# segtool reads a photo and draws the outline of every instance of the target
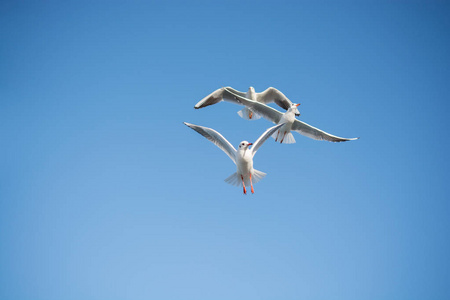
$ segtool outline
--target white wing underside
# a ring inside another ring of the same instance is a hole
[[[334,142],[340,142],[354,140],[359,138],[344,138],[333,135],[312,126],[304,122],[300,121],[296,119],[292,125],[291,129],[303,135],[316,140],[324,140]],[[247,107],[254,112],[260,115],[266,119],[276,124],[280,121],[283,114],[269,106],[249,99],[234,93],[231,91],[227,91],[234,96],[236,100]]]
[[[292,104],[292,103],[283,93],[275,88],[271,87],[260,93],[256,93],[256,101],[259,102],[266,104],[274,102],[276,104],[282,108],[286,110],[290,108]]]
[[[295,120],[292,126],[291,130],[293,130],[303,135],[316,140],[323,140],[333,142],[341,142],[355,140],[360,138],[345,138],[332,135],[326,132],[321,130],[301,121],[297,120]]]
[[[280,121],[283,114],[271,107],[259,102],[251,100],[240,95],[236,94],[227,88],[224,89],[230,95],[227,97],[234,97],[234,101],[240,104],[245,106],[255,113],[276,124]]]
[[[266,130],[256,141],[251,148],[252,154],[254,156],[258,150],[267,139],[276,131],[285,124],[283,123],[284,124],[279,124],[272,127]]]
[[[230,87],[223,87],[218,89],[202,99],[193,108],[198,109],[224,101],[242,105],[234,98],[234,95],[238,95],[242,97],[246,97],[246,93],[234,89]],[[267,104],[270,103],[275,103],[282,108],[287,110],[293,103],[281,92],[275,88],[271,87],[260,93],[256,93],[256,101]]]
[[[233,95],[245,96],[247,94],[234,89],[230,87],[223,87],[219,89],[218,89],[201,100],[194,106],[195,109],[199,109],[204,107],[218,103],[222,101],[226,101],[231,102],[236,104],[240,104],[240,103],[236,101]]]
[[[236,165],[236,149],[232,146],[230,142],[223,137],[220,133],[210,128],[205,127],[192,124],[184,122],[185,125],[191,128],[212,142],[227,154]]]

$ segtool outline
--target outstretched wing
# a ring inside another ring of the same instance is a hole
[[[222,88],[218,89],[201,100],[196,104],[194,108],[198,109],[211,105],[215,104],[224,100],[232,102],[238,104],[235,100],[233,96],[228,93],[224,93],[225,89],[223,86]],[[230,87],[226,87],[226,89],[228,89],[233,92],[232,93],[237,95],[244,96],[247,94],[234,89]]]
[[[297,131],[298,132],[303,135],[311,138],[317,140],[324,140],[332,142],[341,142],[359,139],[360,138],[344,138],[332,135],[308,124],[303,122],[296,119],[293,124],[291,130]]]
[[[185,125],[191,128],[212,142],[221,149],[230,157],[232,161],[236,164],[236,149],[218,132],[210,128],[205,127],[192,124],[185,122],[184,123]]]
[[[260,93],[256,93],[256,100],[259,102],[266,104],[273,102],[275,102],[277,105],[286,110],[290,108],[292,104],[292,103],[283,93],[275,88],[271,87]]]
[[[253,145],[251,149],[253,156],[255,155],[255,154],[265,141],[277,130],[282,126],[285,124],[283,123],[284,124],[279,124],[272,127],[266,130],[256,141]]]
[[[259,102],[251,100],[240,95],[235,93],[226,86],[225,91],[230,95],[227,97],[234,97],[235,101],[239,102],[239,104],[244,105],[254,112],[260,115],[266,119],[276,124],[279,122],[283,114],[280,112],[269,106]]]

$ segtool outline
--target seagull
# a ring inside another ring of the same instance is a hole
[[[213,129],[184,122],[185,125],[191,128],[212,142],[226,153],[235,164],[237,167],[237,171],[224,180],[228,183],[237,186],[243,185],[243,193],[247,194],[246,186],[250,184],[252,193],[254,193],[253,183],[256,183],[262,179],[266,174],[253,168],[253,158],[256,152],[267,139],[284,124],[279,124],[268,129],[257,139],[255,143],[250,143],[247,141],[242,141],[239,145],[237,150],[233,147],[229,141],[224,138],[221,134]],[[249,149],[252,144],[253,146]]]
[[[239,104],[244,105],[250,110],[259,115],[276,124],[285,124],[278,131],[271,136],[277,141],[280,140],[280,143],[284,143],[288,144],[295,143],[295,139],[291,132],[292,130],[310,138],[317,140],[324,140],[332,142],[341,142],[359,139],[360,138],[344,138],[333,135],[330,134],[301,121],[298,120],[294,117],[300,115],[298,108],[299,104],[292,103],[285,113],[280,112],[269,106],[264,104],[247,98],[235,93],[227,88],[224,88],[227,93],[231,94],[226,97],[234,97],[234,103],[238,102]]]
[[[230,87],[223,87],[218,89],[204,98],[196,104],[194,108],[199,109],[211,105],[215,104],[222,101],[230,101],[234,103],[239,104],[234,98],[233,96],[228,93],[224,93],[225,89],[232,93],[251,100],[266,104],[274,102],[282,108],[286,110],[290,108],[292,103],[284,94],[275,88],[271,87],[260,93],[256,93],[254,88],[250,86],[246,93],[238,91]],[[255,120],[260,118],[260,116],[246,107],[237,113],[242,118],[249,120]]]

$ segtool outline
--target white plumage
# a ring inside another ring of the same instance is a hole
[[[318,140],[324,140],[334,142],[340,142],[354,140],[359,138],[344,138],[333,135],[312,126],[296,119],[295,117],[300,115],[298,108],[299,104],[292,103],[285,113],[280,112],[269,106],[264,104],[247,98],[233,92],[235,91],[228,88],[224,88],[224,95],[226,92],[228,98],[234,97],[234,100],[230,101],[241,105],[245,105],[248,109],[270,121],[276,124],[285,124],[278,131],[271,136],[281,143],[295,143],[295,140],[291,133],[291,130],[296,131],[301,134],[310,138]]]
[[[242,104],[235,100],[234,95],[238,95],[257,102],[266,104],[274,102],[275,103],[282,108],[286,110],[291,106],[292,102],[281,92],[275,88],[271,87],[260,93],[256,93],[253,87],[249,87],[247,93],[238,91],[230,87],[224,87],[219,89],[218,89],[201,100],[196,104],[194,108],[198,109],[224,101],[231,102],[237,104]],[[238,112],[238,115],[243,118],[249,120],[255,120],[261,118],[258,114],[251,110],[245,107],[245,108]]]
[[[252,193],[254,193],[253,184],[261,180],[266,174],[253,168],[253,158],[257,151],[266,140],[276,131],[285,124],[279,124],[268,129],[252,144],[246,141],[243,141],[239,144],[238,151],[218,132],[213,129],[188,123],[184,122],[185,125],[191,128],[212,142],[226,153],[237,166],[237,171],[224,180],[228,183],[237,186],[242,185],[243,187],[244,194],[246,194],[246,186],[250,185]],[[252,145],[251,149],[248,148]]]

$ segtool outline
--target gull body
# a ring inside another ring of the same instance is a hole
[[[228,97],[234,97],[236,102],[241,105],[245,105],[248,109],[270,121],[276,124],[284,124],[278,131],[271,136],[281,143],[295,143],[295,139],[290,131],[296,131],[301,134],[310,138],[318,140],[324,140],[334,142],[340,142],[354,140],[359,138],[344,138],[333,135],[312,126],[295,118],[295,116],[300,116],[298,109],[299,104],[292,103],[285,113],[280,112],[269,106],[252,100],[234,93],[231,89],[225,88],[225,92],[229,93]]]
[[[184,122],[184,124],[194,130],[212,142],[226,153],[235,164],[236,166],[236,172],[224,180],[228,183],[237,186],[242,186],[244,194],[247,194],[246,186],[251,185],[251,192],[254,193],[253,183],[256,183],[262,179],[266,174],[253,168],[253,158],[259,148],[273,133],[283,126],[283,124],[279,124],[268,129],[257,139],[255,143],[250,143],[247,141],[242,141],[239,145],[237,150],[218,132],[210,128],[205,127]],[[250,150],[249,146],[252,146]]]
[[[201,100],[196,104],[194,108],[198,109],[224,101],[233,102],[231,103],[240,104],[234,97],[233,94],[238,95],[257,102],[266,104],[274,102],[275,103],[282,108],[287,110],[291,106],[292,102],[281,92],[275,88],[271,87],[260,93],[256,93],[255,89],[250,86],[247,92],[242,92],[234,89],[230,87],[224,87],[219,89],[218,89]],[[246,107],[238,112],[238,115],[245,119],[250,120],[255,120],[260,118],[260,116]]]
[[[253,155],[251,151],[249,150],[249,146],[253,144],[246,141],[243,141],[239,144],[236,157],[236,161],[237,171],[238,175],[248,176],[252,174],[253,166]]]
[[[284,124],[277,132],[275,137],[274,137],[276,141],[280,140],[280,144],[284,142],[286,137],[286,143],[295,143],[295,140],[291,133],[292,126],[296,120],[295,116],[299,116],[300,114],[297,107],[301,104],[295,104],[293,103],[289,109],[282,115],[280,121],[277,123],[281,124],[285,123]]]

